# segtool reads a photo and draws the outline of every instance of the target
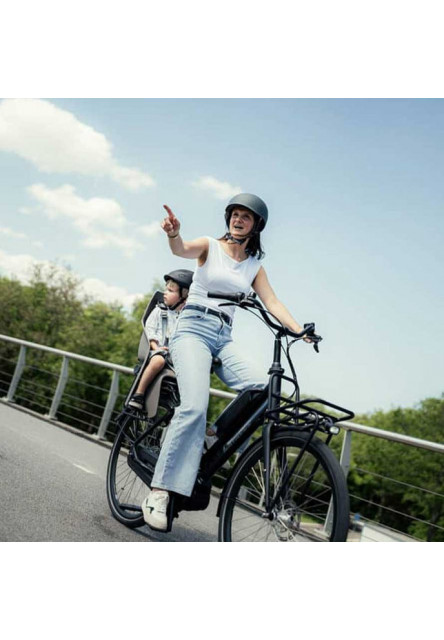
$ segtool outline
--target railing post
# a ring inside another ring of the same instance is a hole
[[[352,431],[347,429],[345,430],[343,443],[340,458],[340,466],[342,467],[345,477],[347,478],[350,466],[351,451],[351,447]]]
[[[13,377],[10,384],[6,399],[7,402],[12,402],[15,393],[23,371],[25,366],[26,358],[26,346],[21,345],[19,354]]]
[[[62,365],[58,382],[53,398],[50,410],[48,415],[49,419],[55,419],[60,402],[68,379],[69,371],[68,373],[69,358],[65,356],[63,358]]]
[[[97,436],[100,439],[104,439],[105,434],[118,396],[119,390],[119,372],[114,369],[110,388],[107,401],[102,417]]]

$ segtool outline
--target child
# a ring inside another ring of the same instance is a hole
[[[156,307],[149,316],[145,326],[146,333],[149,338],[149,345],[152,352],[134,395],[129,402],[129,406],[140,410],[144,409],[144,397],[146,389],[156,376],[165,367],[165,361],[169,354],[168,343],[175,329],[179,313],[183,309],[193,277],[193,272],[188,270],[176,270],[164,276],[166,284],[164,295],[164,302],[167,308],[167,319],[163,322],[161,307]]]

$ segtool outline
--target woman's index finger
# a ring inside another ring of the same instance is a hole
[[[175,218],[174,214],[168,205],[163,205],[168,214],[168,216],[171,218],[169,219],[173,219]]]

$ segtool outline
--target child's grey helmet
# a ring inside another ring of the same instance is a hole
[[[237,206],[245,208],[249,210],[259,217],[259,223],[257,231],[260,232],[265,228],[268,218],[268,209],[264,201],[256,195],[247,193],[242,193],[233,197],[228,204],[225,211],[225,218],[228,226],[232,210]]]
[[[165,282],[171,280],[176,283],[179,287],[179,294],[180,298],[177,303],[168,307],[172,310],[175,310],[179,305],[187,299],[188,291],[192,283],[194,273],[189,270],[179,269],[164,275]],[[188,290],[185,296],[184,294],[184,289]]]
[[[180,289],[184,288],[189,289],[191,285],[193,278],[194,273],[190,270],[178,269],[180,270],[175,270],[169,273],[164,275],[165,282],[168,280],[172,280],[179,285]]]

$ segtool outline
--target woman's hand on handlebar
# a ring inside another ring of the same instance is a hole
[[[315,334],[315,326],[313,322],[308,324],[304,325],[304,330],[308,329],[308,334],[303,338],[305,342],[313,344],[313,346],[316,352],[319,353],[319,349],[318,345],[322,340],[322,336]]]
[[[266,323],[272,328],[279,331],[284,330],[289,336],[298,340],[302,339],[306,342],[312,344],[318,353],[318,344],[323,338],[315,334],[315,324],[311,323],[305,324],[303,329],[299,328],[301,330],[296,332],[288,327],[284,327],[282,324],[278,325],[277,322],[280,322],[270,311],[264,308],[257,298],[255,294],[246,295],[242,293],[229,294],[216,292],[208,292],[208,297],[230,301],[221,304],[220,306],[233,305],[239,306],[242,308],[248,307],[257,309],[261,314]],[[270,315],[276,322],[271,320]]]
[[[174,214],[170,207],[163,205],[168,215],[164,219],[161,224],[162,229],[164,230],[169,237],[173,237],[178,235],[180,230],[180,223],[178,219]]]

